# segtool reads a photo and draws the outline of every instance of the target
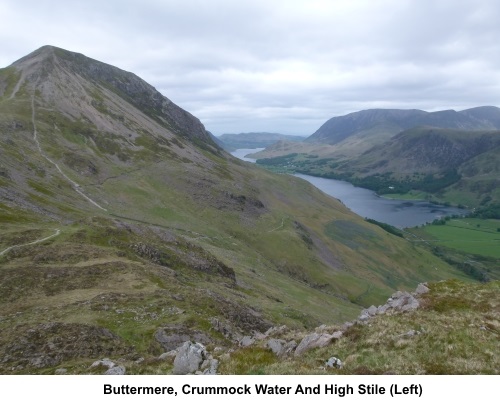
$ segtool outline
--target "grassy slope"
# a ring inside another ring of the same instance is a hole
[[[368,324],[359,324],[350,328],[343,337],[326,347],[312,350],[297,358],[278,359],[267,349],[245,349],[232,355],[230,361],[222,365],[221,371],[230,374],[254,374],[414,374],[498,374],[500,370],[500,357],[498,349],[498,340],[500,332],[500,285],[498,281],[485,284],[468,284],[454,281],[429,284],[430,292],[423,297],[423,306],[417,310],[409,313],[379,315],[371,319]],[[343,369],[325,369],[324,364],[332,356],[342,359]],[[292,331],[284,334],[283,339],[300,341],[300,337]],[[326,329],[330,333],[341,328],[333,326]],[[407,336],[408,331],[417,331],[415,336]]]
[[[264,329],[273,322],[301,328],[348,319],[359,310],[359,306],[382,302],[395,288],[414,287],[419,281],[464,276],[429,253],[364,222],[335,201],[300,179],[274,175],[258,168],[195,148],[182,138],[171,137],[167,140],[157,137],[158,126],[140,127],[145,118],[136,114],[126,124],[135,135],[132,148],[126,136],[103,132],[83,119],[72,119],[42,105],[39,94],[35,102],[38,134],[43,150],[89,195],[107,208],[107,212],[98,209],[79,196],[65,179],[40,154],[33,142],[31,98],[27,89],[21,86],[13,101],[8,97],[18,78],[12,78],[1,99],[2,145],[1,156],[7,175],[1,177],[2,187],[10,193],[0,208],[2,223],[0,248],[27,243],[61,230],[61,234],[42,243],[15,248],[0,257],[1,317],[5,326],[0,333],[0,347],[19,356],[10,362],[4,372],[53,371],[50,365],[41,368],[29,363],[30,330],[48,334],[47,322],[64,323],[69,340],[81,335],[82,324],[107,328],[116,335],[121,356],[158,355],[162,351],[153,337],[156,328],[169,324],[181,324],[210,334],[215,341],[225,343],[225,338],[210,329],[210,319],[216,317],[240,330]],[[58,354],[40,342],[41,354],[72,365],[75,372],[84,372],[84,364],[110,350],[107,346],[98,351],[91,343],[95,336],[91,335],[70,352]],[[137,252],[136,244],[144,244],[154,252],[153,257]],[[99,119],[108,119],[119,113],[102,110]],[[236,282],[223,273],[224,268],[234,268]]]

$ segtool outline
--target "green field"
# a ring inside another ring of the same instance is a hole
[[[462,251],[470,254],[500,258],[500,220],[490,219],[463,218],[461,219],[453,219],[446,222],[446,225],[430,225],[423,228],[421,235],[424,239],[431,243]]]

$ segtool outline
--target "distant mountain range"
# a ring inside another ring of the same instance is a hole
[[[500,200],[500,109],[496,107],[477,107],[458,112],[451,110],[428,113],[420,110],[393,110],[375,109],[362,111],[330,119],[302,143],[280,142],[255,155],[262,164],[274,164],[308,174],[344,179],[357,185],[369,188],[381,193],[417,191],[426,192],[431,199],[472,206],[494,203]]]
[[[448,110],[433,112],[427,112],[420,110],[383,109],[373,109],[361,111],[342,116],[332,118],[325,122],[316,132],[306,139],[306,142],[330,144],[337,144],[350,137],[362,138],[377,137],[381,139],[387,139],[405,130],[420,126],[465,130],[491,130],[500,129],[500,108],[487,106],[473,108],[461,111]]]
[[[128,373],[171,373],[172,364],[157,357],[192,340],[215,347],[236,348],[243,337],[281,324],[299,330],[311,329],[323,324],[353,319],[363,307],[384,302],[397,288],[413,289],[419,282],[451,278],[472,279],[425,249],[368,222],[301,179],[278,175],[238,160],[219,147],[197,118],[179,107],[138,76],[71,51],[46,45],[0,71],[0,318],[0,373],[55,373],[61,366],[71,373],[103,372],[88,368],[97,360],[113,357],[127,362]],[[254,139],[270,139],[270,135],[260,134]],[[256,351],[257,355],[272,356],[271,352]]]
[[[231,151],[238,149],[243,149],[264,148],[269,146],[278,141],[288,141],[301,142],[306,138],[302,136],[285,135],[277,133],[259,132],[252,132],[250,133],[228,134],[224,134],[217,138],[222,143],[220,143],[226,150]]]

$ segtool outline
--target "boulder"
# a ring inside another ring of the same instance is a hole
[[[175,358],[177,355],[177,350],[172,350],[170,351],[162,354],[157,358],[160,360],[167,361],[175,359]]]
[[[266,346],[271,349],[271,350],[276,356],[280,357],[285,354],[286,350],[285,345],[288,343],[284,340],[280,339],[271,339],[267,342]]]
[[[300,343],[295,350],[295,356],[300,355],[306,351],[315,348],[324,347],[331,343],[332,340],[337,338],[341,336],[335,335],[314,333],[304,337]]]
[[[207,367],[202,367],[204,376],[205,375],[216,375],[219,363],[220,362],[216,359],[210,359],[208,362]]]
[[[430,290],[425,283],[420,283],[417,287],[415,291],[415,294],[418,295],[424,294],[429,292]]]
[[[369,315],[372,316],[376,315],[378,311],[378,308],[373,305],[371,306],[366,310]]]
[[[178,352],[174,360],[174,365],[173,374],[183,375],[196,372],[199,368],[203,361],[206,357],[206,351],[205,346],[198,342],[194,343],[187,341],[178,349]]]
[[[166,352],[173,350],[177,348],[187,341],[195,341],[205,345],[210,343],[211,341],[210,337],[200,331],[189,329],[183,325],[175,324],[158,328],[155,333],[155,338]]]
[[[107,375],[125,375],[126,371],[125,367],[118,365],[120,366],[115,366],[107,370],[104,374]]]
[[[89,367],[92,368],[93,368],[101,366],[105,367],[109,369],[114,367],[115,365],[115,363],[109,359],[108,358],[104,358],[104,359],[96,361]]]
[[[336,357],[330,357],[325,364],[326,367],[329,368],[342,368],[343,364],[341,360]]]
[[[255,341],[255,339],[249,336],[244,336],[239,342],[239,346],[243,347],[247,347],[252,345]]]

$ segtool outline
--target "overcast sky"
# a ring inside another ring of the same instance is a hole
[[[0,0],[0,66],[4,67],[43,45],[53,45],[77,52],[135,73],[157,88],[164,95],[199,118],[213,134],[265,131],[299,135],[310,135],[329,118],[368,108],[417,108],[429,111],[466,108],[483,105],[500,106],[500,1],[496,0],[215,0],[206,1],[182,0],[88,0],[84,1],[22,0]]]

